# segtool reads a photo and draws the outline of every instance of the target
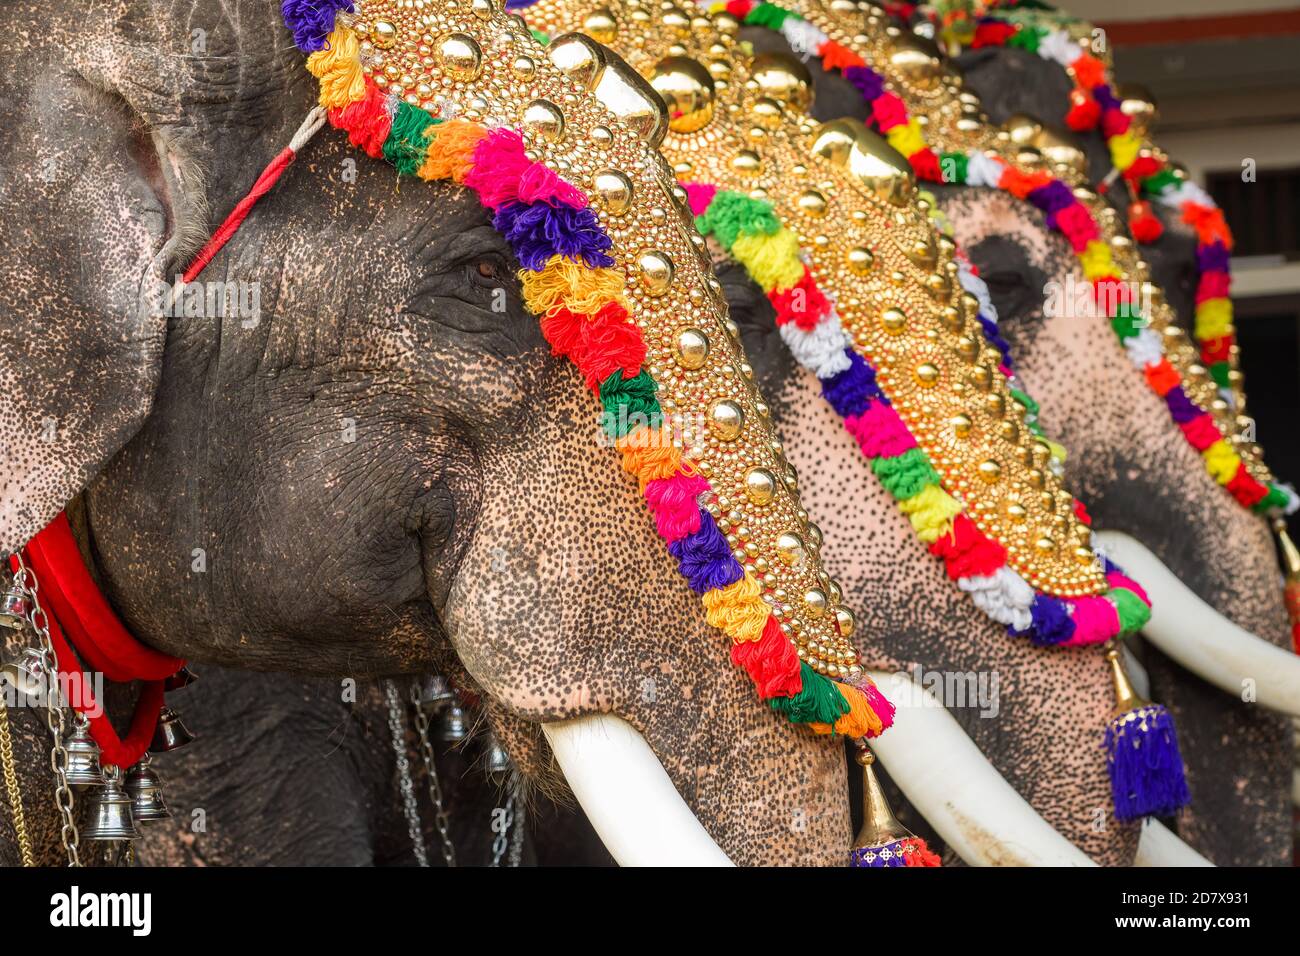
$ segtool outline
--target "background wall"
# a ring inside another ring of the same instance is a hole
[[[1154,94],[1159,107],[1157,141],[1217,198],[1241,242],[1233,263],[1233,290],[1249,400],[1269,462],[1281,478],[1300,484],[1300,314],[1300,5],[1290,0],[1063,0],[1060,6],[1103,27],[1113,53],[1118,80],[1142,85]],[[1255,182],[1242,182],[1245,161],[1254,161]]]

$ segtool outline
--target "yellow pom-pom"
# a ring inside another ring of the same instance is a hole
[[[952,519],[961,512],[962,506],[939,486],[934,484],[928,484],[916,495],[899,502],[899,509],[909,516],[913,529],[921,540],[929,545],[951,531]]]
[[[1195,336],[1201,341],[1217,339],[1233,333],[1233,312],[1231,300],[1224,298],[1205,299],[1195,307]]]
[[[624,290],[624,279],[621,273],[609,268],[590,268],[559,255],[551,257],[541,271],[522,270],[519,274],[526,306],[533,313],[540,316],[564,307],[574,313],[588,315],[595,313],[605,304],[614,300],[627,308]]]
[[[1141,138],[1130,130],[1111,138],[1108,142],[1113,165],[1122,172],[1130,167],[1137,157],[1142,145]]]
[[[799,256],[799,246],[797,238],[789,229],[783,227],[773,234],[746,234],[737,238],[731,249],[732,256],[745,267],[751,278],[765,293],[777,289],[784,289],[796,285],[802,277],[804,268]]]
[[[1086,278],[1093,281],[1103,278],[1118,278],[1119,274],[1114,264],[1109,245],[1101,240],[1091,240],[1087,244],[1083,252],[1080,256],[1080,263]]]
[[[320,80],[320,105],[327,108],[341,108],[364,98],[366,94],[363,71],[359,56],[359,41],[357,35],[349,28],[339,23],[331,33],[326,48],[311,54],[307,60],[307,69]]]
[[[1219,484],[1225,485],[1229,483],[1235,475],[1241,462],[1239,456],[1226,440],[1221,439],[1208,446],[1202,453],[1205,460],[1206,466],[1210,473]]]
[[[706,619],[709,624],[720,629],[735,642],[747,642],[758,641],[762,636],[771,609],[761,598],[762,588],[747,571],[742,578],[723,588],[707,592],[701,597],[706,610]]]

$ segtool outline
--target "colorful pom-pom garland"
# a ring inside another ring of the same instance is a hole
[[[448,180],[471,189],[493,214],[494,225],[508,241],[522,267],[519,275],[527,308],[539,317],[542,332],[554,352],[571,360],[605,408],[604,423],[622,457],[623,468],[637,478],[656,525],[692,589],[700,594],[708,622],[732,639],[731,661],[750,675],[762,699],[792,722],[808,724],[816,733],[873,738],[892,723],[893,708],[865,676],[853,684],[829,679],[801,661],[795,646],[761,597],[761,586],[736,559],[706,505],[717,498],[710,485],[675,444],[656,397],[657,385],[643,365],[647,351],[639,329],[630,318],[622,274],[612,268],[611,240],[588,205],[587,196],[544,164],[528,159],[520,133],[454,118],[445,120],[380,91],[362,71],[357,35],[335,15],[353,9],[352,3],[283,0],[283,16],[299,47],[310,54],[306,66],[320,81],[320,104],[327,108],[329,121],[369,155],[389,161],[399,172],[426,180]]]
[[[842,419],[877,476],[911,522],[915,534],[944,562],[947,573],[989,617],[1038,645],[1074,646],[1100,643],[1138,631],[1149,617],[1149,604],[1143,591],[1111,565],[1106,567],[1108,594],[1066,600],[1037,591],[1008,565],[1005,548],[979,531],[956,499],[943,488],[940,476],[877,384],[874,370],[852,345],[836,311],[833,298],[820,289],[791,230],[784,226],[770,203],[707,183],[684,183],[700,232],[713,236],[726,253],[744,267],[774,306],[778,331],[796,361],[821,381],[823,395]],[[805,308],[792,312],[790,302],[802,300]]]
[[[1106,141],[1115,171],[1129,183],[1137,197],[1148,197],[1177,214],[1195,232],[1198,275],[1193,335],[1199,345],[1201,361],[1217,386],[1220,397],[1232,407],[1237,400],[1230,381],[1235,340],[1230,293],[1231,232],[1213,199],[1199,186],[1182,178],[1164,161],[1144,150],[1142,139],[1131,129],[1132,119],[1123,110],[1102,61],[1085,50],[1067,31],[1005,20],[1004,15],[990,9],[981,17],[959,8],[943,12],[939,18],[944,37],[951,42],[974,49],[993,46],[1020,48],[1060,65],[1076,82],[1066,123],[1077,132],[1099,128]],[[1181,377],[1165,357],[1160,337],[1130,320],[1141,316],[1115,316],[1111,320],[1133,364],[1142,372],[1149,385],[1163,400],[1190,444],[1202,455],[1207,470],[1241,505],[1261,514],[1290,514],[1300,507],[1300,497],[1287,485],[1275,482],[1265,483],[1252,476],[1209,410],[1193,404],[1182,387]],[[1129,223],[1134,239],[1141,243],[1155,242],[1164,230],[1145,199],[1138,198],[1129,208]],[[1110,275],[1099,253],[1092,267],[1101,278]],[[999,5],[1011,9],[1019,4],[1007,3]],[[1034,9],[1051,9],[1036,2]]]
[[[939,153],[925,142],[923,129],[898,95],[888,90],[886,78],[811,22],[775,3],[729,0],[710,4],[711,11],[725,10],[746,24],[778,30],[795,49],[815,50],[825,70],[838,72],[858,89],[869,109],[868,120],[908,160],[919,180],[998,188],[1032,204],[1044,213],[1048,226],[1063,235],[1070,244],[1093,291],[1097,310],[1104,312],[1128,356],[1166,405],[1189,443],[1201,454],[1207,472],[1245,507],[1264,514],[1289,513],[1300,507],[1300,498],[1283,483],[1264,484],[1251,474],[1208,410],[1195,406],[1181,386],[1181,376],[1165,356],[1163,339],[1149,327],[1126,291],[1096,221],[1067,185],[1044,171],[1024,172],[979,151]],[[1225,396],[1232,332],[1227,267],[1231,239],[1220,213],[1200,188],[1181,180],[1151,157],[1138,157],[1139,141],[1127,132],[1128,119],[1102,80],[1092,87],[1110,97],[1100,114],[1111,115],[1111,153],[1118,169],[1163,204],[1179,208],[1198,234],[1198,262],[1203,270],[1197,293],[1196,337],[1202,342],[1202,354]],[[1021,44],[1045,57],[1089,56],[1065,34],[1046,33],[1036,44],[1027,35]],[[984,33],[984,44],[1010,43],[1018,28]],[[1148,225],[1140,215],[1137,229],[1142,232]]]

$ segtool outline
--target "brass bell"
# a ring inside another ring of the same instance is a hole
[[[41,652],[29,646],[17,661],[6,662],[0,669],[0,680],[6,681],[14,688],[18,695],[29,703],[43,702],[48,688],[48,684],[44,661]]]
[[[24,627],[31,609],[30,600],[26,590],[14,584],[9,587],[0,598],[0,626],[12,630],[19,630]]]
[[[89,734],[89,722],[85,716],[79,713],[75,717],[72,733],[64,744],[67,753],[65,774],[68,784],[76,786],[103,786],[106,781],[100,765],[100,749]]]
[[[456,693],[446,678],[439,675],[431,675],[424,680],[418,689],[416,703],[422,708],[436,712],[456,700]]]
[[[122,789],[120,768],[110,767],[104,771],[105,785],[93,792],[88,803],[89,823],[79,831],[84,839],[99,841],[136,840],[139,836],[132,817],[132,800]]]
[[[156,752],[169,752],[180,748],[190,743],[195,739],[193,735],[184,724],[177,712],[170,707],[164,706],[160,713],[158,723],[149,750]]]
[[[468,736],[469,731],[465,713],[458,702],[453,701],[442,710],[436,733],[437,740],[444,744],[454,744],[462,742]]]
[[[509,756],[502,746],[494,732],[488,731],[485,742],[485,771],[494,783],[502,784],[512,768]]]
[[[133,819],[142,823],[170,819],[172,814],[164,801],[159,776],[152,770],[150,757],[147,752],[129,772],[126,778],[126,792],[131,797]]]

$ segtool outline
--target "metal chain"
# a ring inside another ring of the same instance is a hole
[[[53,740],[50,756],[50,765],[56,779],[56,802],[62,821],[60,837],[70,867],[80,867],[79,835],[75,819],[75,800],[66,776],[67,753],[63,743],[63,734],[66,726],[65,717],[58,690],[58,661],[49,630],[47,616],[40,604],[38,595],[39,583],[33,571],[25,566],[20,554],[13,556],[18,566],[14,579],[16,584],[27,591],[33,605],[28,619],[41,639],[41,663],[46,675],[47,689],[45,696],[45,720]]]
[[[20,786],[16,770],[7,704],[3,698],[4,691],[0,689],[0,761],[2,765],[4,785],[7,793],[22,864],[25,868],[35,866],[30,837],[27,830]]]
[[[414,853],[419,867],[428,868],[429,862],[418,807],[415,796],[405,737],[405,718],[402,701],[395,682],[391,680],[384,680],[384,689],[388,707],[388,721],[392,738],[392,744],[396,758],[403,808]]]
[[[435,825],[439,835],[443,857],[448,867],[457,867],[455,848],[450,836],[450,823],[445,807],[433,749],[430,740],[430,723],[428,715],[420,705],[418,687],[413,686],[411,690],[411,699],[414,706],[415,722],[419,740],[420,753],[425,766],[430,800],[435,810]]]

